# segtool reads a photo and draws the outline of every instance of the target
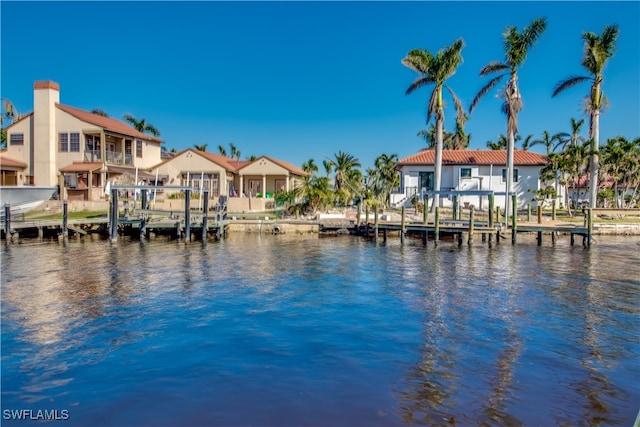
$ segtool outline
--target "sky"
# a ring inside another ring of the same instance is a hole
[[[1,42],[0,96],[11,100],[20,114],[33,110],[33,82],[50,79],[60,84],[60,103],[91,111],[97,107],[118,120],[128,113],[157,127],[167,149],[181,150],[204,144],[211,153],[234,142],[243,157],[267,155],[299,165],[313,157],[317,164],[343,150],[359,159],[363,169],[371,166],[379,154],[397,154],[401,159],[427,146],[416,134],[426,125],[426,106],[433,86],[421,88],[407,96],[404,92],[418,75],[400,62],[414,47],[436,52],[460,38],[464,39],[463,62],[447,83],[467,107],[488,78],[479,77],[480,68],[492,61],[504,61],[502,32],[509,24],[521,29],[537,17],[547,17],[547,29],[528,55],[519,73],[524,106],[519,116],[520,135],[541,138],[543,132],[570,132],[570,118],[583,118],[582,100],[590,91],[586,82],[552,98],[551,93],[557,82],[571,75],[587,75],[580,62],[583,55],[582,31],[600,34],[606,25],[617,24],[620,28],[616,54],[606,66],[603,87],[610,106],[600,119],[600,141],[619,135],[632,139],[640,136],[640,1],[531,2],[481,1],[341,2],[198,1],[194,2],[44,2],[0,1]],[[506,133],[506,117],[501,113],[497,88],[482,99],[467,122],[466,132],[471,134],[471,149],[486,149],[486,142]],[[456,126],[452,100],[446,94],[445,129],[453,132]],[[545,152],[541,144],[531,150]]]

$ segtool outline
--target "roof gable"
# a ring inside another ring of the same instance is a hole
[[[28,167],[28,165],[27,164],[17,160],[7,157],[3,154],[0,154],[0,165],[8,167],[21,168],[23,169]]]
[[[477,165],[506,164],[506,150],[443,150],[442,155],[442,165]],[[523,150],[514,150],[514,165],[525,166],[542,166],[548,163],[547,156]],[[396,166],[415,165],[433,165],[435,162],[435,150],[424,150],[417,153],[399,160]]]
[[[56,104],[57,108],[75,117],[80,120],[102,128],[111,131],[136,138],[161,143],[164,141],[151,135],[145,134],[126,124],[116,119],[92,113],[73,107],[61,104]]]

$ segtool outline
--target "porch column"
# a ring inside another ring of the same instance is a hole
[[[122,165],[125,165],[125,139],[123,136],[121,139],[121,151],[120,149],[121,155]]]
[[[86,173],[88,173],[87,185],[88,187],[87,196],[87,200],[92,200],[91,193],[92,195],[92,171],[90,170]]]
[[[262,175],[262,197],[265,198],[266,196],[267,191],[266,190],[266,175]]]
[[[290,179],[290,176],[287,172],[287,175],[285,177],[285,189],[288,193],[290,191],[290,187],[289,183]]]
[[[105,133],[103,130],[100,134],[100,139],[101,137],[100,143],[101,157],[101,161],[106,164],[106,138]],[[95,149],[95,139],[94,141],[94,151]]]
[[[241,197],[244,193],[244,187],[243,178],[243,174],[240,174],[239,189],[239,194]]]

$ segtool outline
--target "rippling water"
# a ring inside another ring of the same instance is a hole
[[[350,236],[338,238],[241,235],[232,234],[229,239],[204,245],[172,242],[89,242],[14,244],[2,247],[2,425],[25,425],[25,421],[8,421],[9,410],[67,410],[69,426],[235,426],[560,425],[631,426],[640,407],[640,246],[637,238],[604,238],[589,250],[563,242],[538,248],[533,241],[521,241],[516,245],[459,247],[450,243],[426,247],[412,241],[402,247],[395,239],[379,246]]]

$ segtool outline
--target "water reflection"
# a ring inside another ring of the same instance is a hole
[[[2,249],[2,405],[52,404],[75,409],[73,425],[136,425],[135,420],[175,426],[188,419],[200,424],[246,425],[250,424],[351,425],[629,425],[635,416],[640,395],[637,387],[640,315],[640,278],[627,266],[639,263],[638,253],[603,244],[589,250],[561,245],[545,249],[532,244],[459,247],[454,243],[423,248],[419,241],[402,246],[391,240],[379,245],[353,238],[320,239],[315,236],[235,236],[207,245],[166,242],[104,242],[8,246]],[[113,409],[127,407],[142,417],[131,420]],[[172,406],[168,419],[158,410]]]

